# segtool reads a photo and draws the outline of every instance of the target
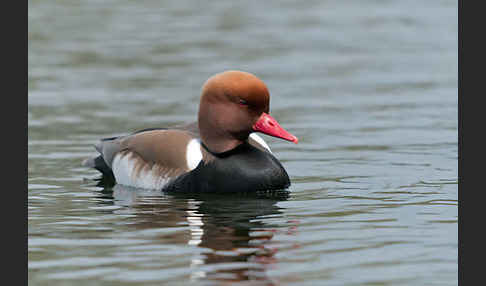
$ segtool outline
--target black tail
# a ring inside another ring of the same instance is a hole
[[[102,156],[101,155],[95,158],[86,159],[83,163],[84,166],[94,168],[102,173],[103,177],[102,175],[101,181],[111,181],[116,182],[113,172],[110,167],[106,164]]]

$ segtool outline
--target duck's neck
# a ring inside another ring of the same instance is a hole
[[[230,136],[226,136],[223,134],[219,134],[210,132],[210,134],[206,134],[200,131],[201,140],[210,152],[215,153],[223,153],[231,150],[237,147],[245,142],[245,140],[241,140]]]

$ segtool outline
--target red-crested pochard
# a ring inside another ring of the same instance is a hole
[[[142,188],[184,192],[241,192],[285,189],[290,186],[290,181],[287,173],[278,160],[274,157],[267,144],[255,132],[259,132],[296,143],[298,139],[284,129],[269,114],[269,93],[265,84],[253,74],[240,71],[227,71],[210,77],[202,87],[198,116],[198,122],[174,128],[153,128],[141,130],[125,136],[101,139],[94,147],[101,155],[84,161],[83,165],[97,169],[105,176],[111,176],[119,184]]]

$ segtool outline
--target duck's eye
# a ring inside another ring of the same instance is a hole
[[[248,106],[248,102],[247,101],[243,99],[239,99],[239,104],[244,106]]]

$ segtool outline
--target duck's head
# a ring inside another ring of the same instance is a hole
[[[259,132],[296,143],[299,142],[297,138],[282,128],[275,119],[269,115],[269,102],[270,96],[266,85],[258,78],[254,75],[246,72],[238,71],[225,71],[209,78],[203,86],[198,115],[198,121],[201,138],[203,142],[212,152],[219,153],[230,150],[247,140],[251,132]]]

